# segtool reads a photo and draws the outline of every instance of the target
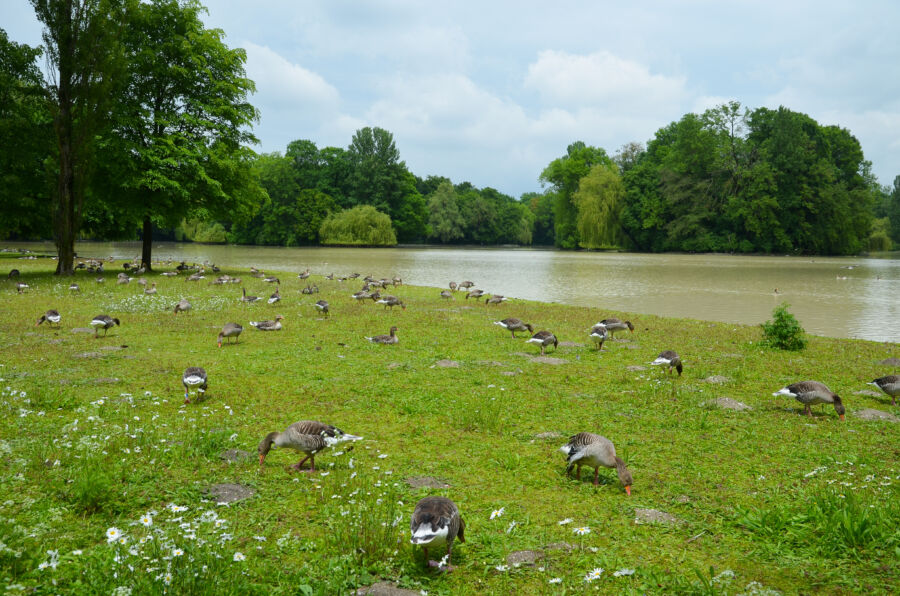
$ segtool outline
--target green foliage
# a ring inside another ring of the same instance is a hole
[[[195,219],[183,220],[174,231],[175,239],[180,242],[185,241],[205,243],[225,243],[227,239],[227,233],[223,225],[218,222],[208,222]]]
[[[872,224],[872,228],[868,240],[867,250],[871,251],[888,251],[892,250],[893,244],[890,237],[890,221],[888,217],[884,217],[879,219],[875,219]]]
[[[430,238],[436,239],[443,243],[447,243],[453,240],[464,237],[464,220],[460,213],[455,191],[450,181],[441,183],[428,200]]]
[[[76,510],[84,514],[89,515],[108,509],[116,499],[116,495],[114,491],[114,482],[112,477],[103,461],[95,457],[87,456],[73,472],[72,483],[67,487],[66,498]]]
[[[589,173],[580,180],[579,187],[572,197],[577,210],[576,224],[580,237],[580,246],[590,249],[620,247],[625,241],[621,230],[620,215],[624,193],[624,188],[617,166],[609,164],[601,164],[592,167]]]
[[[896,176],[893,182],[893,186],[889,196],[889,200],[886,211],[886,214],[890,221],[891,239],[900,245],[900,176]]]
[[[397,239],[391,226],[391,220],[389,216],[378,211],[370,205],[363,205],[329,215],[322,223],[319,233],[323,244],[382,246],[392,246],[397,244]]]
[[[799,351],[805,348],[807,343],[804,330],[794,315],[788,312],[788,303],[782,303],[773,310],[773,319],[762,324],[764,344],[777,349],[792,351]]]

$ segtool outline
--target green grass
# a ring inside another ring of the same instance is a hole
[[[110,264],[102,286],[80,272],[81,295],[69,294],[69,280],[52,277],[53,261],[2,259],[2,264],[20,269],[31,290],[17,296],[11,281],[0,284],[0,586],[10,593],[163,593],[339,594],[383,579],[428,594],[635,593],[895,593],[900,576],[899,425],[859,420],[852,412],[868,407],[899,413],[886,396],[855,395],[873,378],[890,373],[876,362],[898,354],[896,344],[813,337],[801,353],[762,348],[760,328],[513,300],[495,308],[463,300],[443,301],[435,288],[403,286],[393,290],[409,307],[390,311],[349,297],[362,283],[327,281],[314,274],[320,295],[300,295],[307,282],[283,272],[280,305],[240,305],[240,286],[209,286],[151,274],[160,294],[144,297],[138,284],[114,285],[120,264]],[[456,501],[466,522],[466,544],[455,544],[453,574],[429,570],[408,542],[408,520],[417,499],[439,493]],[[303,418],[327,421],[366,439],[319,455],[315,476],[285,470],[300,457],[275,449],[259,470],[255,448],[264,435]],[[611,438],[634,476],[633,497],[626,497],[612,470],[601,470],[599,486],[567,476],[559,447],[569,435],[586,429]],[[801,405],[770,395],[791,381],[822,380],[842,396],[849,414],[842,424],[831,407],[815,407],[813,420],[800,415]],[[490,322],[514,315],[571,343],[548,355],[566,361],[558,366],[530,360],[539,351]],[[637,328],[597,353],[586,336],[591,325],[607,316],[629,318]],[[181,372],[190,365],[204,366],[210,375],[206,400],[184,406]],[[204,496],[208,485],[235,482],[256,490],[255,497],[226,507]],[[677,349],[686,366],[683,378],[674,379],[647,365],[663,349]],[[71,332],[102,312],[122,319],[106,338]],[[664,510],[680,520],[672,526],[635,524],[635,508]],[[545,552],[537,567],[504,568],[508,553],[528,549]],[[246,326],[239,343],[216,348],[216,333],[229,320]],[[701,407],[703,401],[729,396],[755,408],[743,413]],[[429,475],[450,483],[449,490],[411,489],[406,479]],[[225,271],[242,277],[249,293],[267,297],[275,289],[243,271]],[[247,323],[284,314],[284,331],[263,334]],[[362,337],[386,332],[397,324],[399,345],[373,346]],[[62,330],[33,325],[49,307],[62,312]],[[231,447],[251,452],[247,461],[228,464],[218,456]],[[322,319],[311,304],[322,297],[330,301],[332,317]],[[171,309],[182,296],[192,300],[193,311],[176,317]],[[126,544],[108,543],[105,532],[113,526],[124,532]],[[590,584],[583,578],[596,567],[606,571]],[[441,358],[459,362],[459,368],[434,367]],[[730,379],[721,385],[703,381],[714,374]],[[577,525],[591,528],[583,537],[572,533]],[[564,541],[572,549],[547,549]],[[536,438],[549,431],[562,438]]]

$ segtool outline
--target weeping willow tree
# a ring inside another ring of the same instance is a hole
[[[573,202],[577,210],[576,224],[580,238],[579,244],[584,248],[591,249],[619,247],[625,245],[625,239],[620,221],[620,215],[626,191],[617,167],[611,163],[594,165],[587,175],[580,180],[578,189],[573,196]]]
[[[329,215],[323,222],[320,229],[321,244],[385,246],[392,246],[397,244],[396,234],[393,230],[390,217],[386,214],[380,212],[370,205],[362,205],[338,213]]]

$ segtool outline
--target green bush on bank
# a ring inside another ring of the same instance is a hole
[[[321,242],[326,245],[361,245],[392,246],[397,244],[396,236],[393,230],[390,217],[386,214],[380,212],[370,205],[362,205],[329,215],[322,224],[320,231]]]
[[[773,319],[762,324],[764,338],[762,343],[777,349],[793,351],[799,351],[806,347],[807,341],[804,336],[805,332],[794,315],[788,312],[788,303],[783,303],[775,308],[773,312]]]

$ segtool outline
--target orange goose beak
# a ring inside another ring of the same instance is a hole
[[[260,454],[259,457],[259,465],[262,466],[263,466],[264,462],[266,456],[264,454]]]
[[[838,415],[840,416],[840,420],[843,421],[845,420],[845,418],[844,414],[840,414],[842,415]]]
[[[631,496],[631,487],[629,486],[624,486],[625,490],[628,496]]]

